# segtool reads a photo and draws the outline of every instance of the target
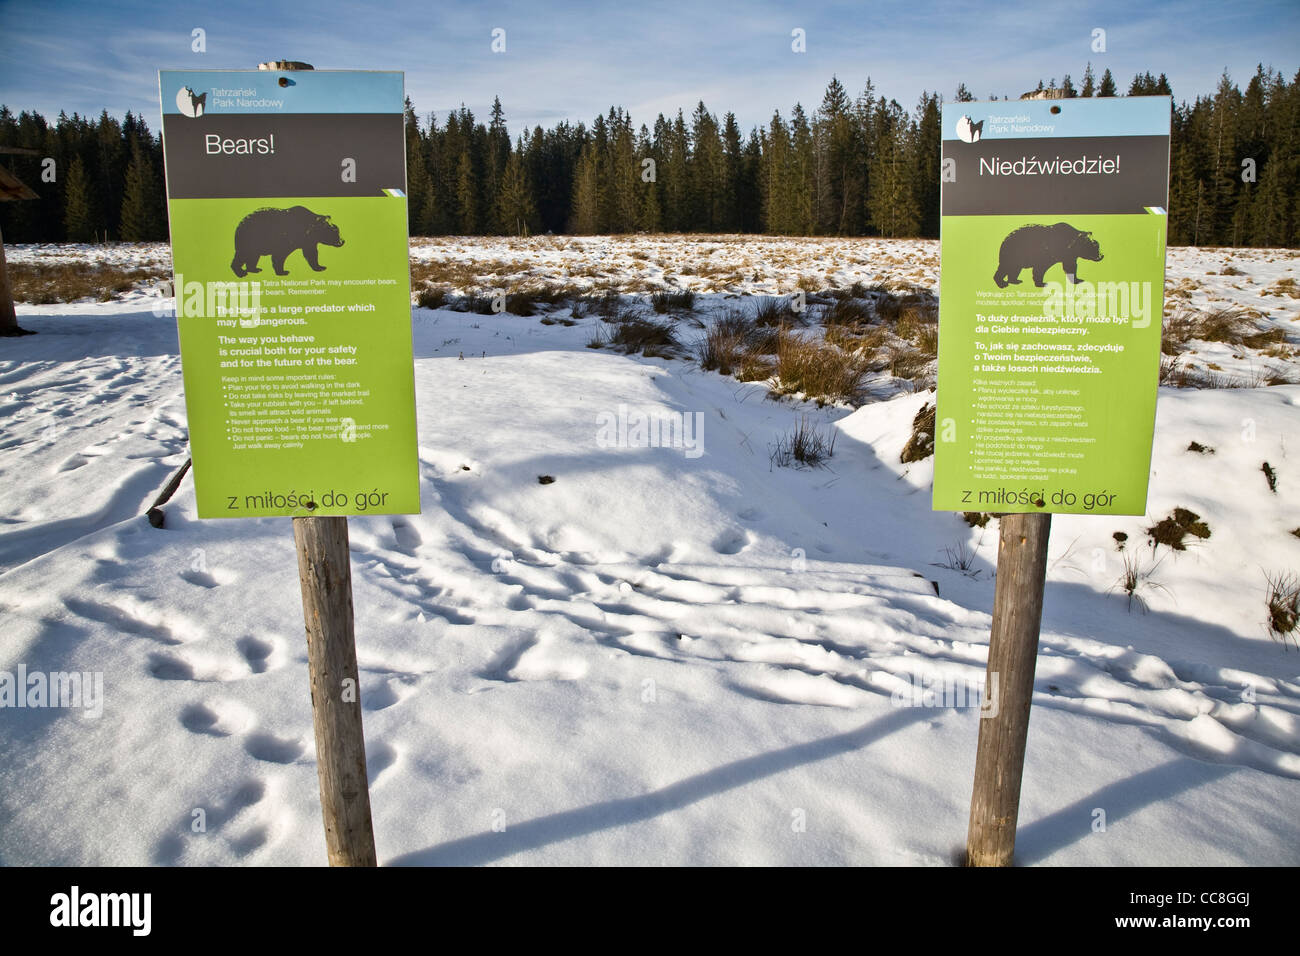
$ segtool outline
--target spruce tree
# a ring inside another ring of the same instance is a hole
[[[151,162],[138,142],[133,143],[131,159],[126,171],[123,200],[120,216],[120,235],[123,240],[134,242],[151,241],[163,238],[163,232],[157,207],[160,192]]]
[[[499,97],[494,97],[486,139],[486,156],[484,168],[483,185],[484,200],[489,209],[495,209],[499,192],[502,187],[502,180],[511,150],[511,144],[504,116],[504,112]],[[508,234],[513,234],[511,225],[497,221],[497,229]]]
[[[790,195],[790,231],[796,235],[813,235],[817,230],[816,208],[817,171],[816,167],[817,157],[812,128],[800,103],[796,103],[793,109],[790,127],[791,146],[788,172]]]
[[[762,181],[764,218],[763,229],[766,233],[787,234],[793,232],[793,197],[791,146],[788,128],[778,109],[773,116],[763,155],[763,168]]]
[[[619,233],[634,231],[641,212],[638,187],[640,180],[640,166],[637,160],[635,143],[630,116],[619,109],[611,112],[610,134],[606,164],[607,174],[605,180],[608,193],[608,227],[611,231]]]
[[[897,102],[892,100],[887,105],[882,96],[877,113],[878,145],[874,152],[872,173],[873,193],[869,200],[873,220],[881,235],[892,238],[918,235],[920,227],[920,208],[916,193],[916,178],[909,166],[908,157],[914,148],[910,142],[912,133],[907,114]]]
[[[602,196],[599,172],[599,162],[593,142],[584,147],[580,155],[575,175],[571,231],[580,234],[595,234],[600,232],[602,228],[600,213],[602,202]]]
[[[665,229],[669,231],[685,231],[690,229],[691,211],[689,207],[689,166],[690,140],[683,114],[679,109],[676,117],[666,129],[665,160],[659,171],[659,180],[662,190]]]
[[[411,235],[426,235],[428,224],[424,219],[432,189],[432,182],[425,159],[424,144],[412,103],[408,96],[405,106],[406,186],[409,231]]]
[[[860,165],[864,157],[858,129],[854,124],[848,95],[838,78],[832,76],[815,119],[816,158],[817,232],[841,235],[861,232],[862,180]]]
[[[637,222],[639,230],[650,233],[656,233],[662,231],[662,222],[658,197],[657,182],[652,181],[642,184],[642,196]]]
[[[701,100],[692,115],[692,140],[693,150],[689,165],[690,173],[688,200],[690,209],[689,228],[709,232],[720,231],[723,214],[722,192],[725,188],[725,156],[717,122]]]
[[[762,196],[760,183],[762,163],[762,142],[759,130],[752,130],[744,148],[741,178],[737,187],[738,214],[740,218],[739,228],[744,232],[762,232]]]
[[[458,228],[462,235],[474,235],[478,232],[479,221],[477,205],[478,201],[477,185],[469,152],[461,152],[458,164],[456,193],[459,216]]]
[[[1187,245],[1193,242],[1195,208],[1197,189],[1197,184],[1192,175],[1191,162],[1186,149],[1180,149],[1174,156],[1169,195],[1168,240],[1169,245]]]
[[[90,192],[90,185],[82,159],[79,155],[73,161],[69,169],[64,189],[64,211],[63,220],[66,242],[89,242],[95,239],[95,229]]]
[[[1251,204],[1250,231],[1243,243],[1257,246],[1278,247],[1287,245],[1287,226],[1288,204],[1280,173],[1283,161],[1279,158],[1268,162],[1261,175]]]
[[[104,109],[98,120],[90,130],[93,148],[88,157],[89,161],[85,170],[92,200],[93,232],[107,237],[120,235],[120,219],[125,175],[129,157],[129,147],[123,135],[123,126]]]
[[[657,180],[658,166],[662,159],[662,155],[655,138],[643,123],[636,148],[634,181],[638,197],[637,228],[646,232],[659,232],[663,229],[662,211]],[[652,161],[652,165],[647,167],[644,162],[648,159]],[[662,120],[661,114],[656,129]]]
[[[496,219],[506,235],[528,236],[535,227],[536,211],[532,197],[532,190],[527,180],[522,158],[518,150],[510,155],[503,172],[501,185],[497,201]]]
[[[727,232],[739,231],[743,229],[741,222],[741,195],[744,190],[744,178],[745,174],[744,151],[740,130],[734,113],[728,112],[723,119],[722,142],[724,157],[724,182],[722,202],[722,219],[718,227]]]
[[[854,104],[855,124],[862,142],[861,172],[862,178],[861,225],[862,234],[871,234],[875,231],[873,225],[870,199],[874,185],[871,178],[874,153],[878,145],[876,121],[876,101],[873,82],[868,75],[863,90]],[[958,93],[972,96],[963,84],[959,84]]]
[[[919,212],[919,231],[922,236],[938,236],[940,221],[940,162],[942,141],[941,118],[941,108],[939,94],[929,95],[923,94],[917,109],[915,138],[909,167],[916,171],[916,196]]]

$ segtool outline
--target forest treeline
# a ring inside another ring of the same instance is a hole
[[[499,98],[484,123],[463,106],[444,117],[420,117],[407,100],[406,139],[410,222],[412,235],[671,232],[757,232],[777,234],[936,237],[939,229],[940,95],[924,92],[913,110],[877,94],[870,80],[855,97],[834,77],[811,115],[800,105],[743,134],[732,112],[719,117],[704,105],[638,126],[624,109],[615,106],[592,122],[533,128],[511,140]],[[1300,71],[1290,80],[1260,66],[1242,91],[1225,72],[1215,91],[1173,107],[1168,241],[1181,245],[1300,246]],[[38,113],[0,107],[0,145],[35,149],[37,156],[0,155],[0,161],[41,195],[39,200],[0,203],[0,227],[9,242],[167,239],[161,142],[140,116],[128,113],[122,122],[103,112],[98,119],[61,113],[53,124]],[[1089,64],[1078,87],[1069,76],[1046,85],[1068,97],[1121,95],[1108,69],[1097,81]],[[1125,95],[1173,94],[1166,76],[1136,75]],[[974,99],[962,84],[955,93],[958,101]]]

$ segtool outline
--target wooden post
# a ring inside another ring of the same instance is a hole
[[[16,314],[3,246],[3,236],[0,232],[0,335],[11,335],[18,334]]]
[[[376,866],[376,856],[370,806],[355,644],[347,521],[346,517],[296,517],[293,522],[309,658],[309,669],[320,793],[330,866]]]
[[[377,862],[370,805],[355,640],[347,517],[293,517],[306,636],[320,794],[329,865],[334,866],[375,866]],[[258,65],[265,70],[312,70],[311,65],[295,61],[274,61]]]
[[[12,289],[8,275],[3,245],[3,235],[0,233],[0,335],[5,337],[26,335],[35,333],[17,326],[16,311],[12,293]]]
[[[1000,536],[995,595],[986,678],[987,712],[981,714],[965,863],[970,866],[1010,866],[1013,858],[1026,741],[1041,620],[1051,517],[1050,513],[1007,514],[1000,518]]]
[[[9,337],[36,334],[32,331],[18,327],[11,283],[9,279],[3,244],[3,235],[0,233],[0,337]],[[40,197],[31,189],[20,181],[4,167],[0,167],[0,201],[12,201],[36,199]],[[38,150],[20,147],[0,147],[0,154],[35,156],[40,155]]]

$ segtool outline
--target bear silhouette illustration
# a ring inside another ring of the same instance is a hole
[[[1070,283],[1078,283],[1077,260],[1101,261],[1103,257],[1099,245],[1090,232],[1083,232],[1063,221],[1052,225],[1025,225],[1011,232],[1003,241],[1000,248],[998,266],[993,279],[1000,288],[1020,283],[1019,274],[1026,268],[1031,268],[1034,284],[1043,288],[1046,273],[1055,264],[1061,264]]]
[[[237,277],[260,272],[258,264],[262,256],[270,256],[274,274],[286,276],[285,262],[294,251],[300,250],[311,269],[318,272],[326,268],[319,263],[318,245],[340,247],[345,245],[338,228],[328,216],[317,214],[302,205],[285,209],[261,208],[244,217],[237,226],[234,237],[235,253],[230,267]]]

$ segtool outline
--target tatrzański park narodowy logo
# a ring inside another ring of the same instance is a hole
[[[982,137],[984,119],[975,124],[970,115],[962,115],[956,123],[956,135],[963,143],[977,143]]]
[[[197,118],[203,116],[206,110],[207,92],[197,94],[188,86],[183,86],[178,91],[176,97],[176,105],[181,114],[190,118]]]

